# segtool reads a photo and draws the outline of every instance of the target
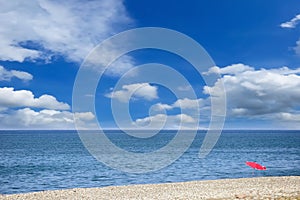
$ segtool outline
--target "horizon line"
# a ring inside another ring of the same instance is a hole
[[[216,129],[126,129],[110,128],[107,128],[103,129],[61,129],[0,129],[0,131],[179,131],[177,130],[186,131],[199,131],[218,130]],[[300,131],[300,129],[249,129],[245,128],[241,129],[235,128],[231,128],[233,129],[222,129],[221,131],[263,131]]]

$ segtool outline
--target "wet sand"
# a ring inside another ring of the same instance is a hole
[[[79,199],[115,199],[119,200],[124,199],[160,199],[164,200],[169,199],[191,199],[195,200],[202,199],[300,199],[300,176],[288,176],[286,177],[266,177],[254,178],[232,179],[227,179],[204,181],[197,181],[176,183],[156,184],[135,185],[123,186],[114,186],[99,188],[80,188],[63,190],[47,191],[21,194],[5,195],[1,195],[0,199],[22,199],[35,200],[46,199],[50,200],[57,199]]]

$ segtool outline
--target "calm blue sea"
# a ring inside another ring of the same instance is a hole
[[[196,180],[234,178],[261,176],[277,176],[300,175],[300,131],[224,131],[212,152],[204,159],[198,159],[198,152],[206,132],[198,132],[195,141],[184,155],[170,166],[156,172],[144,174],[129,174],[112,169],[99,162],[88,153],[75,131],[0,131],[0,193],[5,194],[82,187],[99,187],[117,185],[176,182]],[[142,145],[146,152],[156,150],[169,142],[173,137],[175,133],[171,131],[164,131],[150,139],[137,140],[118,131],[108,131],[107,134],[109,138],[123,148],[139,152]],[[255,171],[245,165],[245,161],[255,161],[267,166],[267,171]]]

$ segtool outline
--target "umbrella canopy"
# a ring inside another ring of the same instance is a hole
[[[247,161],[246,164],[247,165],[255,169],[260,170],[266,170],[266,167],[259,164],[255,162],[253,162]]]

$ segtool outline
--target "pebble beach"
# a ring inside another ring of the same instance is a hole
[[[268,177],[233,179],[226,179],[202,181],[183,182],[177,183],[153,184],[138,185],[118,186],[113,186],[98,188],[80,188],[61,190],[46,191],[29,193],[6,195],[1,195],[0,198],[2,200],[18,199],[31,200],[48,199],[46,200],[61,199],[71,200],[76,199],[117,199],[115,200],[127,199],[190,199],[194,200],[199,199],[300,199],[300,176],[287,176],[285,177]]]

